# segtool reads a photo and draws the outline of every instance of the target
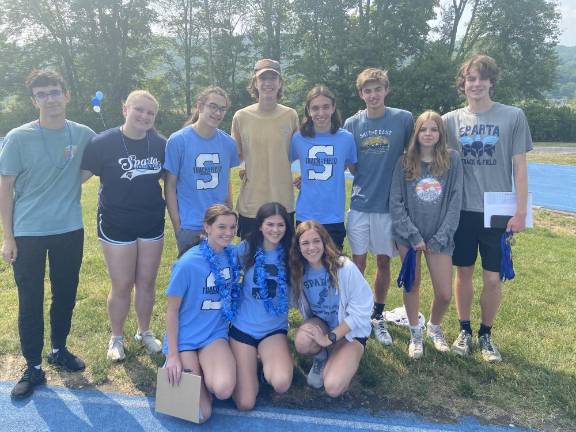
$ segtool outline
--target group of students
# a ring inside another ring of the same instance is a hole
[[[40,363],[43,344],[43,280],[47,253],[53,297],[50,316],[52,349],[47,360],[70,370],[84,370],[84,362],[66,349],[82,257],[83,237],[80,202],[81,183],[93,175],[100,177],[97,229],[112,285],[108,300],[111,335],[106,356],[115,362],[125,358],[123,330],[134,289],[138,328],[135,337],[150,352],[165,352],[169,380],[175,384],[185,369],[202,375],[201,413],[204,420],[210,416],[212,398],[233,398],[240,410],[254,407],[260,381],[267,382],[279,393],[289,390],[293,366],[287,336],[289,306],[297,306],[305,320],[293,337],[297,352],[314,357],[307,383],[336,397],[346,390],[357,369],[371,330],[382,345],[393,343],[383,315],[390,279],[390,258],[416,252],[416,281],[403,296],[411,333],[408,355],[419,359],[424,353],[423,330],[418,321],[421,255],[426,259],[435,291],[426,332],[436,350],[468,355],[473,348],[470,314],[473,298],[472,278],[478,249],[482,258],[483,284],[478,345],[485,361],[496,362],[502,359],[490,336],[500,301],[500,237],[505,229],[483,228],[483,192],[516,190],[517,208],[506,229],[514,232],[523,231],[527,204],[526,152],[532,149],[529,127],[522,110],[491,101],[499,70],[492,57],[477,54],[462,64],[457,76],[457,88],[466,96],[467,106],[442,116],[427,110],[414,121],[410,112],[384,105],[390,88],[386,71],[369,67],[358,75],[355,87],[367,107],[342,123],[332,91],[320,84],[308,92],[300,127],[296,111],[279,103],[283,84],[279,62],[265,58],[256,62],[249,88],[257,103],[235,112],[230,136],[218,128],[229,107],[228,95],[220,87],[208,87],[197,96],[194,116],[166,141],[153,129],[159,102],[145,90],[132,91],[123,105],[125,124],[96,135],[88,128],[64,118],[69,95],[61,76],[49,71],[34,71],[26,82],[40,118],[9,132],[0,157],[0,211],[4,229],[3,258],[13,266],[19,297],[19,326],[22,351],[28,366],[11,393],[14,398],[25,398],[46,379]],[[175,231],[179,254],[167,290],[166,336],[162,344],[150,329],[156,278],[163,247],[165,206]],[[452,265],[457,265],[455,284],[456,304],[461,330],[451,349],[440,326],[452,297]],[[377,256],[374,295],[364,277],[368,251]],[[240,164],[241,187],[235,213],[232,209],[231,169]],[[349,212],[345,213],[345,169],[354,175]],[[353,255],[351,261],[341,253],[346,235]],[[291,162],[299,161],[300,177],[293,180]],[[237,233],[242,238],[238,246],[230,244]],[[300,189],[295,207],[293,183]],[[164,179],[164,201],[159,181]]]

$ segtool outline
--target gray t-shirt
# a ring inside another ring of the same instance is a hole
[[[529,127],[523,111],[519,108],[498,103],[494,103],[488,111],[481,113],[473,113],[467,107],[450,112],[443,116],[449,147],[457,150],[461,153],[464,176],[463,203],[463,210],[470,211],[483,212],[484,192],[512,192],[512,178],[513,170],[512,157],[532,150],[533,146]]]
[[[459,154],[455,150],[450,150],[450,167],[443,175],[436,177],[431,172],[429,163],[421,163],[420,177],[407,182],[402,164],[403,158],[399,158],[395,168],[390,195],[390,212],[392,217],[393,231],[393,238],[401,244],[414,246],[423,240],[430,251],[451,255],[454,248],[453,236],[458,226],[462,200],[462,186],[463,172]]]
[[[397,160],[403,152],[412,132],[414,120],[411,113],[401,109],[386,107],[384,115],[378,118],[368,118],[365,109],[346,120],[344,127],[354,135],[357,151],[358,160],[353,183],[350,208],[357,211],[373,213],[389,213],[389,208],[388,204],[390,187],[394,167]]]
[[[44,128],[40,129],[36,120],[9,131],[0,156],[0,175],[16,177],[14,187],[13,236],[40,236],[58,234],[74,231],[83,227],[80,202],[81,188],[80,165],[85,147],[95,133],[86,126],[66,120],[65,127],[57,130]]]

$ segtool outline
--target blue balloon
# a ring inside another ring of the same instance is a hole
[[[100,104],[100,99],[98,99],[95,95],[91,100],[92,105],[95,106],[99,106]]]
[[[101,101],[104,97],[104,95],[102,91],[96,91],[95,96],[97,99]]]

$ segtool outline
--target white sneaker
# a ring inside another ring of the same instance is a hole
[[[124,344],[124,340],[123,336],[111,336],[108,347],[107,356],[108,359],[116,362],[121,361],[125,359]]]
[[[323,371],[328,360],[328,356],[319,356],[317,355],[314,359],[313,364],[307,376],[307,384],[311,387],[317,389],[321,389],[323,386]]]
[[[410,358],[415,359],[420,359],[423,355],[423,341],[422,328],[416,329],[410,329],[411,333],[411,338],[408,350],[408,354]]]
[[[379,318],[372,318],[371,322],[373,329],[375,338],[382,344],[387,346],[392,345],[393,341],[391,336],[387,329],[386,321],[381,314]]]
[[[136,341],[141,343],[149,354],[158,353],[162,350],[162,343],[155,336],[152,330],[147,330],[141,333],[137,332],[134,338]]]
[[[440,352],[446,352],[450,351],[450,347],[446,341],[440,325],[432,327],[434,326],[429,323],[427,330],[427,336],[431,341],[435,349]]]

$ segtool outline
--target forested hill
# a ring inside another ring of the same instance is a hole
[[[559,61],[557,85],[550,93],[550,97],[553,99],[567,101],[576,99],[576,46],[569,47],[563,46],[557,46],[557,52]]]

